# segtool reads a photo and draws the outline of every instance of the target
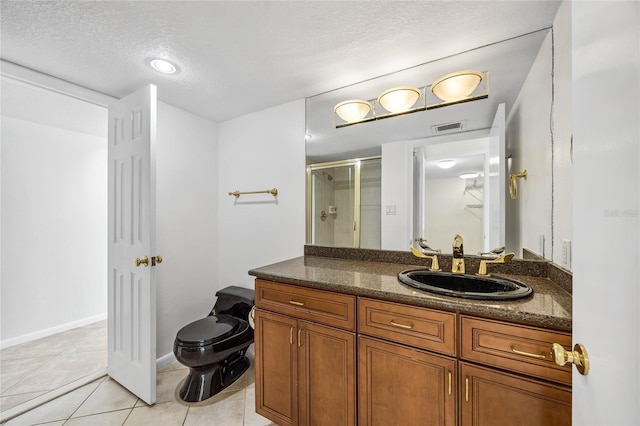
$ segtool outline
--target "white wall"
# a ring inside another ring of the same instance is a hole
[[[382,144],[381,199],[381,249],[386,250],[396,250],[407,251],[412,244],[413,204],[413,167],[412,163],[413,147],[409,142],[400,141]],[[387,208],[395,209],[395,214],[387,214]]]
[[[568,269],[572,269],[570,252],[565,264],[563,260],[562,247],[563,240],[571,241],[573,233],[573,168],[571,140],[573,131],[572,114],[572,87],[571,2],[564,1],[559,9],[554,22],[554,60],[553,149],[553,262]]]
[[[158,102],[158,113],[156,160],[156,244],[157,254],[163,256],[163,263],[157,266],[156,275],[157,297],[157,354],[159,358],[172,352],[174,338],[181,327],[208,314],[214,304],[218,275],[218,169],[217,124],[167,104]]]
[[[638,266],[640,262],[640,80],[640,2],[572,2],[573,108],[574,145],[573,202],[574,255],[573,270],[573,341],[583,343],[586,347],[591,361],[591,371],[588,376],[573,374],[573,425],[640,425],[640,322],[640,279]]]
[[[253,278],[246,273],[251,269],[302,255],[305,238],[305,103],[302,99],[223,122],[219,124],[219,241],[220,249],[218,286],[238,285],[253,289]],[[280,194],[275,198],[268,194],[244,195],[237,199],[226,194],[234,190],[247,191],[265,190],[275,186]]]
[[[1,183],[2,212],[1,305],[1,342],[3,347],[20,343],[97,320],[106,318],[107,198],[107,112],[105,108],[51,91],[2,76]]]
[[[518,198],[513,201],[507,194],[506,205],[506,242],[507,249],[521,255],[521,249],[525,248],[551,259],[552,235],[552,165],[551,114],[552,95],[551,90],[552,66],[551,36],[549,33],[545,39],[514,105],[506,121],[506,153],[511,155],[511,159],[507,164],[507,175],[527,170],[528,174],[526,179],[518,179]],[[544,249],[540,245],[540,234],[545,238]]]
[[[572,239],[572,195],[573,187],[571,151],[572,119],[571,92],[571,2],[563,2],[554,21],[553,34],[547,35],[513,108],[507,119],[507,153],[513,157],[507,164],[507,174],[519,172],[526,169],[529,173],[526,180],[518,179],[518,199],[514,200],[507,196],[506,236],[508,249],[521,253],[522,248],[526,248],[545,257],[570,270],[570,256],[564,261],[562,254],[562,241]],[[544,235],[544,249],[540,248],[540,235]]]
[[[463,237],[465,254],[474,254],[484,250],[484,233],[483,208],[472,208],[467,211],[467,205],[474,204],[483,204],[482,198],[480,201],[465,190],[466,181],[456,176],[441,178],[425,178],[425,206],[424,227],[429,246],[439,249],[446,253],[450,253],[455,234],[459,234]],[[479,190],[469,190],[482,197],[482,186]],[[468,181],[471,185],[473,180]]]

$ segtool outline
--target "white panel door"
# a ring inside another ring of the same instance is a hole
[[[155,269],[152,265],[152,258],[155,254],[155,161],[154,152],[156,133],[157,103],[157,91],[155,86],[149,85],[109,106],[108,191],[109,196],[108,233],[108,374],[148,404],[156,403],[156,306]],[[136,259],[148,262],[148,266],[143,263],[136,266]]]
[[[489,241],[485,241],[485,245],[484,250],[490,250],[505,245],[505,195],[506,169],[505,164],[506,160],[505,143],[505,104],[503,103],[498,106],[490,133],[488,170],[489,174],[488,185],[485,185],[485,203],[485,212],[484,216],[485,226],[485,235],[489,235]]]
[[[573,425],[640,425],[640,279],[639,275],[640,251],[640,2],[580,2],[572,2],[573,144],[573,321],[573,343],[583,343],[588,351],[591,369],[586,377],[573,370]]]

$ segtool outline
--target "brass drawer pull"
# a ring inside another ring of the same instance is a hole
[[[469,380],[468,376],[466,377],[465,378],[465,401],[468,402],[469,400]]]
[[[541,354],[537,354],[526,352],[520,351],[515,349],[513,345],[510,345],[511,351],[516,354],[525,356],[538,359],[546,359],[546,356],[544,352],[539,353]]]
[[[390,325],[400,328],[407,329],[411,329],[413,328],[413,324],[402,324],[394,321],[394,320],[390,320]]]
[[[299,302],[294,300],[290,300],[290,304],[298,306],[304,306],[304,303],[303,302]]]

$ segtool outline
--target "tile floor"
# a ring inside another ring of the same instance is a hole
[[[97,426],[104,425],[143,425],[166,426],[177,425],[181,426],[200,425],[223,426],[246,425],[261,426],[274,424],[255,413],[255,387],[252,346],[248,353],[252,366],[238,381],[219,394],[203,402],[190,404],[182,401],[176,396],[179,388],[187,373],[186,368],[176,362],[157,373],[157,401],[155,405],[148,406],[112,379],[105,377],[97,380],[21,415],[3,424],[7,426],[22,425],[78,426],[83,425]],[[18,386],[26,380],[11,379],[11,374],[7,372],[7,391],[15,386],[19,389],[26,389]],[[43,368],[47,365],[47,361],[39,360]],[[30,374],[31,379],[26,382],[38,382]],[[3,375],[5,369],[3,357]]]
[[[0,411],[5,411],[81,378],[106,369],[107,363],[107,325],[105,320],[4,349],[0,350]]]

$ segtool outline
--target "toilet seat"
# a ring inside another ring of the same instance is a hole
[[[242,325],[247,322],[230,315],[222,314],[211,316],[192,322],[178,331],[176,338],[176,344],[183,347],[200,347],[210,345],[221,341],[236,334],[239,328],[243,328]]]

